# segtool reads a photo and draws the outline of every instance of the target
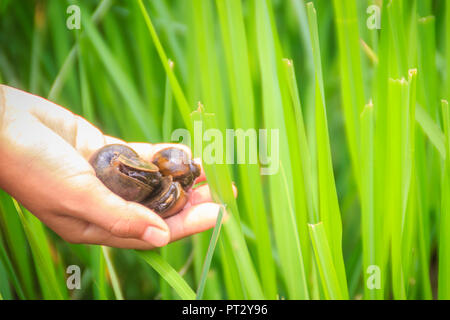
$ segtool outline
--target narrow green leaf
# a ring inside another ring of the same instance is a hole
[[[438,299],[450,299],[450,236],[448,229],[450,226],[450,202],[448,196],[450,193],[450,116],[449,105],[447,101],[443,99],[442,104],[442,111],[445,135],[446,157],[442,167],[443,167],[442,174],[442,204],[440,222],[439,253],[439,261],[438,294]]]
[[[147,26],[157,50],[165,70],[169,78],[173,93],[178,105],[179,109],[184,121],[184,123],[189,130],[192,131],[190,116],[191,110],[185,97],[183,93],[179,83],[174,73],[169,64],[169,61],[160,41],[157,34],[152,22],[146,10],[142,0],[139,0],[139,5]]]
[[[118,91],[127,103],[127,106],[136,120],[142,132],[147,140],[160,140],[160,127],[153,118],[148,116],[148,112],[145,111],[143,103],[129,76],[125,73],[120,64],[109,49],[99,33],[95,28],[92,22],[89,18],[83,18],[84,27],[87,35],[109,74],[115,84]]]
[[[219,212],[213,232],[210,241],[207,253],[205,258],[201,277],[199,282],[199,286],[197,290],[196,299],[201,300],[203,296],[204,291],[207,277],[209,272],[212,259],[215,249],[220,232],[221,227],[222,223],[223,213],[224,209],[222,207]]]
[[[112,284],[115,296],[117,300],[124,300],[124,297],[120,286],[119,279],[116,273],[112,260],[110,256],[110,248],[103,246],[102,245],[102,250],[103,256],[106,262],[106,265],[108,269]]]
[[[157,271],[159,275],[165,279],[168,283],[177,293],[182,299],[187,300],[194,300],[196,296],[194,291],[191,288],[179,274],[157,253],[153,251],[136,251],[137,255],[146,261],[151,267]]]
[[[345,296],[341,292],[338,276],[335,268],[331,250],[328,241],[323,222],[319,222],[318,224],[309,224],[309,232],[311,239],[321,280],[323,284],[324,294],[326,299],[345,299]]]
[[[32,249],[33,256],[43,294],[45,299],[63,299],[68,296],[66,292],[61,291],[61,287],[58,282],[56,274],[55,266],[50,255],[50,251],[48,241],[46,237],[45,232],[40,222],[33,216],[27,212],[27,217],[18,203],[13,198],[14,205],[22,223],[28,240]],[[60,279],[61,283],[65,284],[64,279]]]
[[[426,135],[430,141],[440,154],[442,158],[445,158],[446,151],[445,144],[445,138],[444,134],[437,124],[434,122],[427,112],[420,105],[416,105],[416,119],[423,131]]]
[[[307,4],[307,12],[311,35],[315,69],[315,117],[316,133],[318,182],[320,219],[324,224],[330,247],[340,286],[340,294],[344,297],[348,296],[347,282],[342,252],[342,224],[334,177],[328,129],[327,116],[322,68],[317,23],[317,16],[314,6],[311,2]]]
[[[255,118],[256,113],[249,60],[248,48],[241,2],[240,0],[232,0],[228,1],[216,0],[221,27],[222,37],[227,67],[233,113],[234,128],[242,131],[255,128],[256,123]],[[254,232],[257,240],[258,269],[261,274],[261,280],[263,288],[267,297],[275,298],[277,290],[275,270],[272,257],[272,245],[270,241],[269,227],[267,219],[267,212],[264,202],[263,187],[261,181],[259,163],[247,163],[238,165],[240,182],[238,186],[241,195]],[[236,147],[237,157],[246,156],[247,152],[242,144]],[[250,152],[256,152],[252,148]]]
[[[378,289],[370,289],[367,283],[370,274],[366,272],[370,266],[378,265],[377,260],[377,227],[379,227],[376,222],[374,214],[374,150],[374,115],[373,104],[367,104],[361,116],[361,152],[360,156],[361,162],[361,181],[362,230],[363,252],[363,267],[364,281],[363,283],[365,295],[365,299],[378,299],[382,298],[382,291]]]

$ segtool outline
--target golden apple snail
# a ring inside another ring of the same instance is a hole
[[[192,161],[188,154],[180,148],[171,147],[161,150],[154,155],[151,163],[141,158],[134,150],[127,146],[118,144],[111,144],[101,148],[94,153],[89,161],[95,171],[98,178],[113,192],[126,200],[140,203],[151,209],[164,218],[170,217],[183,209],[188,199],[187,193],[193,185],[195,180],[200,174],[200,166]]]

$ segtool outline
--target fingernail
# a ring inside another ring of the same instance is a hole
[[[238,190],[236,185],[235,182],[232,182],[232,187],[235,199],[236,197],[237,199],[238,194]]]
[[[223,216],[222,223],[225,223],[230,217],[230,215],[226,209],[226,207],[224,206],[222,207],[223,211]]]
[[[145,231],[143,236],[142,237],[143,240],[157,247],[161,247],[166,245],[169,241],[169,233],[166,231],[161,230],[161,229],[150,226]]]

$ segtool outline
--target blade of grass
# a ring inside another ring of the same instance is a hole
[[[440,154],[442,158],[445,156],[444,135],[438,124],[435,123],[435,122],[430,116],[423,108],[421,105],[417,104],[415,109],[416,113],[415,117],[417,122],[421,127],[424,133],[430,141]],[[377,62],[379,57],[376,57]]]
[[[419,52],[418,56],[419,60],[418,67],[419,74],[420,88],[422,88],[422,94],[424,98],[424,107],[433,119],[439,119],[438,98],[438,77],[435,60],[429,57],[436,57],[435,34],[435,16],[429,16],[424,18],[420,18],[418,22],[418,36]]]
[[[335,300],[340,299],[345,299],[345,296],[341,292],[338,276],[335,268],[331,250],[323,223],[319,222],[318,224],[309,224],[309,232],[311,239],[321,280],[324,285],[324,294],[326,299],[331,299]]]
[[[362,75],[360,49],[360,38],[358,30],[358,18],[357,14],[356,1],[352,0],[333,0],[338,37],[339,51],[339,58],[341,77],[341,89],[342,103],[344,112],[346,133],[352,162],[352,166],[355,178],[357,184],[359,184],[360,174],[360,163],[358,156],[360,131],[359,124],[359,116],[363,109],[365,102],[364,84]]]
[[[165,93],[164,105],[163,122],[163,137],[164,141],[169,141],[171,140],[171,136],[173,129],[173,97],[172,92],[170,86],[169,78],[166,76]],[[169,61],[169,66],[173,71],[174,65],[173,61]]]
[[[366,272],[371,265],[378,265],[377,260],[377,233],[374,212],[374,115],[373,104],[369,103],[365,108],[361,115],[361,152],[360,156],[361,162],[361,187],[362,225],[363,259],[364,280],[363,284],[364,288],[364,299],[382,299],[382,291],[368,287],[367,282],[370,275]]]
[[[148,116],[148,112],[144,108],[142,101],[131,80],[121,67],[121,66],[109,49],[99,33],[95,28],[92,22],[89,18],[83,18],[83,24],[86,34],[87,35],[105,67],[115,84],[118,91],[126,102],[129,110],[136,120],[142,133],[146,139],[151,141],[160,139],[160,126],[155,122],[153,118]]]
[[[51,66],[48,62],[44,62],[44,65],[48,65],[47,69],[52,69],[49,73],[48,81],[46,81],[46,90],[45,95],[47,96],[51,89],[53,78],[60,70],[69,54],[72,47],[77,40],[78,42],[77,36],[81,33],[77,30],[70,31],[66,28],[60,26],[66,26],[67,15],[60,13],[66,13],[69,4],[62,1],[47,1],[47,17],[51,17],[51,23],[47,22],[47,29],[45,34],[45,38],[50,38],[51,42],[49,44],[45,43],[44,52],[46,47],[50,45],[54,48],[54,55]],[[78,113],[80,102],[78,80],[74,73],[75,69],[72,69],[72,73],[70,77],[68,77],[64,84],[63,89],[64,90],[63,97],[68,99],[64,102],[70,101],[73,102],[73,111]],[[65,101],[57,96],[53,101],[58,103]],[[42,56],[44,60],[48,56],[44,54]]]
[[[402,241],[404,218],[406,211],[406,205],[404,196],[405,190],[409,190],[409,183],[406,170],[410,166],[406,160],[405,150],[408,146],[408,128],[409,100],[408,96],[409,90],[407,81],[404,78],[400,80],[389,80],[389,107],[390,111],[388,115],[388,130],[390,138],[387,147],[388,161],[386,185],[386,192],[387,214],[390,220],[391,236],[392,281],[393,286],[394,298],[399,299],[406,299],[405,276],[405,270],[403,270],[402,251]]]
[[[444,100],[442,102],[442,111],[445,135],[446,137],[446,157],[442,166],[443,168],[442,173],[443,185],[441,202],[442,200],[442,205],[440,221],[439,254],[439,264],[438,287],[438,299],[450,299],[450,272],[449,274],[450,266],[450,236],[448,229],[450,226],[450,203],[448,196],[450,193],[450,114],[448,102]]]
[[[416,105],[416,119],[419,124],[429,140],[439,153],[443,159],[445,156],[446,150],[445,147],[445,136],[438,124],[435,123],[429,115],[420,105]]]
[[[450,77],[448,76],[450,73],[450,5],[446,2],[445,9],[445,31],[444,31],[446,36],[445,38],[445,42],[446,48],[445,46],[446,67],[447,80],[446,85],[446,92],[443,94],[446,96],[447,100],[450,100]]]
[[[380,38],[378,45],[379,50],[378,54],[379,58],[379,63],[376,68],[376,75],[374,83],[374,98],[376,126],[375,127],[375,163],[378,164],[374,167],[375,199],[375,229],[380,230],[376,235],[379,248],[380,259],[377,264],[381,275],[380,288],[382,292],[382,297],[388,297],[387,280],[390,273],[388,262],[390,250],[390,242],[389,217],[386,211],[386,203],[380,199],[385,199],[388,156],[387,153],[387,146],[389,137],[388,132],[388,115],[389,111],[388,104],[388,81],[391,61],[390,59],[391,55],[389,19],[387,19],[387,3],[383,3],[382,9],[384,13],[381,22]]]
[[[108,247],[102,246],[102,250],[103,256],[106,262],[106,265],[108,269],[113,288],[114,293],[117,300],[124,300],[124,298],[120,285],[119,279],[115,270],[110,254],[110,248]]]
[[[436,21],[435,17],[430,15],[431,11],[426,8],[426,6],[421,8],[419,0],[418,5],[420,18],[417,23],[418,53],[418,101],[423,108],[433,120],[441,127],[441,120],[439,104],[439,93],[438,89],[440,81],[437,69],[436,60],[431,58],[436,56],[437,52],[436,43],[431,39],[435,39],[436,33]],[[435,150],[428,147],[425,141],[419,141],[419,145],[416,149],[419,156],[417,163],[419,167],[419,178],[421,193],[422,211],[424,215],[424,226],[431,226],[436,218],[433,212],[437,212],[441,205],[440,192],[428,192],[432,188],[434,189],[440,186],[441,179],[440,174],[440,160]],[[429,258],[432,251],[432,244],[428,239],[426,250]],[[427,238],[429,239],[430,231],[429,227],[425,227],[424,232],[428,234]]]
[[[28,212],[22,210],[19,204],[13,199],[14,205],[22,223],[32,251],[39,280],[44,299],[62,299],[67,298],[67,292],[63,293],[57,279],[55,267],[50,254],[49,244],[42,226],[39,221]],[[61,283],[65,283],[64,279],[60,279]],[[28,214],[25,217],[25,212]]]
[[[229,170],[226,164],[212,164],[204,161],[203,165],[211,192],[214,201],[225,206],[230,214],[230,216],[224,226],[224,232],[227,251],[232,248],[233,255],[225,257],[229,259],[234,259],[235,264],[238,269],[241,284],[244,289],[244,294],[247,299],[263,299],[264,295],[261,286],[260,281],[254,267],[242,230],[240,223],[240,216],[232,188],[232,183]],[[214,115],[209,114],[205,114],[203,106],[199,102],[199,107],[192,115],[192,120],[202,126],[205,130],[212,129],[217,129],[217,125],[215,122]],[[203,149],[200,149],[200,154],[203,154]],[[194,146],[199,142],[194,142]],[[196,152],[194,147],[194,154]]]
[[[197,0],[193,0],[192,10],[193,32],[195,46],[197,50],[198,64],[198,74],[200,81],[200,99],[204,104],[206,112],[214,113],[218,128],[224,135],[226,128],[230,128],[229,124],[228,115],[224,106],[225,101],[222,82],[219,75],[220,69],[218,58],[220,47],[216,45],[213,24],[214,18],[211,8],[211,1]]]
[[[171,267],[159,254],[153,251],[136,251],[136,254],[141,258],[145,260],[151,267],[157,271],[159,275],[165,279],[169,284],[183,300],[194,300],[196,296],[194,291],[191,288],[179,274],[176,270]]]
[[[6,252],[4,244],[0,236],[0,261],[8,273],[10,278],[18,297],[23,300],[27,299],[26,298],[18,277],[15,271],[7,252]],[[7,286],[9,286],[9,283],[6,283],[6,287]],[[2,283],[1,285],[5,285],[5,284]]]
[[[8,278],[8,276],[7,272],[4,267],[2,262],[0,258],[0,300],[11,300],[13,299],[13,295]]]
[[[239,275],[239,271],[234,260],[229,258],[233,256],[233,252],[227,240],[223,237],[219,239],[219,245],[221,260],[222,274],[225,285],[226,293],[228,299],[238,300],[242,300],[245,298],[244,291]]]
[[[292,103],[294,110],[297,127],[297,138],[300,146],[301,156],[300,160],[302,168],[305,189],[311,189],[311,196],[307,197],[308,218],[311,223],[315,223],[319,222],[317,192],[317,184],[315,178],[313,175],[313,166],[304,123],[301,103],[297,88],[297,82],[295,76],[294,66],[292,60],[285,59],[285,67],[287,71],[286,76]]]
[[[256,127],[254,99],[250,69],[246,36],[241,0],[222,1],[216,1],[220,20],[223,44],[227,64],[231,99],[233,111],[234,127],[246,130]],[[258,269],[261,274],[261,281],[266,297],[275,298],[277,289],[275,270],[271,253],[272,249],[267,218],[267,213],[264,202],[260,173],[258,164],[246,164],[238,165],[240,177],[239,191],[243,199],[256,237],[258,260]],[[237,156],[246,155],[246,150],[237,149]]]
[[[164,1],[149,1],[150,5],[153,6],[157,16],[164,20],[168,20],[163,30],[168,46],[171,50],[174,59],[177,63],[178,69],[180,73],[181,82],[185,83],[189,80],[187,71],[186,60],[184,56],[182,44],[180,42],[177,37],[178,35],[174,27],[177,21],[173,17],[173,9],[168,7],[169,3],[165,3]]]
[[[428,1],[415,1],[417,7],[418,15],[414,10],[411,23],[415,29],[415,38],[417,43],[414,48],[409,45],[411,52],[416,52],[416,57],[418,68],[418,80],[417,91],[416,120],[420,123],[423,130],[416,131],[415,162],[416,172],[415,179],[416,206],[417,226],[418,268],[416,286],[422,290],[417,297],[428,299],[432,299],[432,288],[430,279],[431,261],[432,250],[434,250],[432,241],[435,216],[434,212],[440,206],[438,198],[439,192],[429,192],[439,185],[440,177],[438,176],[439,160],[437,150],[442,150],[438,143],[441,130],[435,125],[437,118],[436,112],[430,112],[431,108],[437,111],[437,91],[428,85],[437,86],[436,71],[433,60],[429,54],[436,54],[436,48],[426,47],[430,36],[434,36],[434,19],[424,18],[416,19],[420,16],[429,16],[431,12],[424,9],[423,4]],[[437,149],[432,149],[427,142],[427,138]],[[424,68],[432,68],[428,70]],[[421,124],[428,123],[428,125]]]
[[[289,198],[294,199],[293,192],[291,157],[289,151],[288,140],[282,95],[280,87],[284,84],[284,78],[280,78],[281,69],[279,69],[282,62],[276,36],[276,28],[272,18],[273,11],[269,2],[265,1],[254,1],[257,35],[258,55],[261,73],[263,100],[264,126],[270,132],[279,132],[279,141],[266,141],[268,150],[272,149],[272,144],[279,145],[279,166],[283,167],[289,180],[284,181],[280,170],[269,175],[269,182],[272,220],[274,225],[274,235],[281,264],[280,268],[289,299],[308,299],[307,281],[304,276],[304,264],[303,257],[298,255],[298,249],[296,245],[298,241],[298,230],[292,224],[289,205]],[[286,190],[287,193],[280,193],[279,190]],[[292,230],[290,233],[285,230]]]
[[[197,290],[196,299],[201,300],[204,292],[206,281],[209,271],[212,259],[215,249],[220,232],[222,221],[224,208],[221,208],[218,215],[211,239],[209,245],[207,253],[205,258],[201,277],[199,282],[199,286]]]
[[[163,122],[163,129],[162,127],[164,141],[171,141],[171,136],[173,129],[173,96],[168,76],[166,74],[165,91],[164,101]],[[161,290],[162,298],[166,300],[171,296],[170,288],[167,283],[162,278],[160,285]],[[162,257],[167,260],[169,259],[169,247],[164,247],[160,249],[160,251]],[[170,68],[173,70],[174,66],[174,62],[170,60],[169,63]]]
[[[104,300],[108,299],[106,282],[105,267],[105,261],[102,250],[101,246],[92,246],[90,249],[90,264],[92,271],[94,282],[93,287],[94,295],[95,299]]]
[[[162,109],[164,96],[160,93],[162,89],[160,85],[161,77],[164,70],[159,65],[154,63],[158,58],[157,53],[153,46],[151,39],[148,36],[148,32],[144,20],[140,18],[141,14],[139,5],[137,1],[133,1],[129,3],[130,11],[124,22],[131,27],[124,29],[124,36],[119,37],[112,32],[111,37],[116,37],[115,41],[122,42],[126,42],[126,51],[130,51],[129,47],[131,46],[132,51],[130,67],[135,77],[137,87],[143,98],[145,105],[150,106],[149,110],[151,115],[158,123],[162,121],[163,110]],[[116,27],[122,28],[123,22],[116,21]],[[124,41],[124,37],[129,39],[132,41]]]
[[[404,35],[406,34],[405,30],[404,19],[404,4],[403,0],[398,0],[396,1],[392,1],[387,3],[387,17],[389,21],[389,28],[393,50],[394,55],[393,59],[393,64],[394,68],[391,69],[391,76],[397,78],[406,77],[407,72],[409,64],[408,59],[406,38]]]
[[[406,184],[409,186],[403,189],[403,202],[406,210],[403,222],[403,235],[402,244],[403,248],[413,248],[415,245],[415,239],[417,235],[417,199],[415,192],[417,191],[416,184],[416,176],[415,145],[416,121],[415,117],[416,113],[417,95],[416,91],[417,73],[417,69],[410,69],[408,77],[409,92],[408,103],[408,113],[404,115],[406,119],[406,127],[407,142],[405,150],[404,160],[407,164],[403,166],[406,170]],[[417,257],[406,250],[403,250],[403,269],[405,273],[406,285],[406,291],[409,297],[411,297],[411,284],[410,280],[414,275],[413,271],[414,267],[413,260]]]
[[[190,116],[191,110],[185,97],[183,93],[180,85],[173,71],[170,67],[167,56],[158,37],[158,36],[150,18],[146,10],[142,0],[139,0],[139,5],[143,16],[145,20],[146,24],[156,48],[160,57],[161,61],[168,76],[171,84],[173,93],[177,103],[180,113],[182,116],[185,124],[189,131],[192,131]]]
[[[301,163],[301,166],[295,166],[297,170],[295,173],[298,178],[294,180],[294,184],[296,197],[297,213],[297,227],[300,240],[302,256],[304,257],[306,274],[310,274],[313,267],[313,260],[309,237],[308,223],[316,223],[319,221],[318,196],[317,180],[313,168],[310,149],[306,134],[299,93],[292,60],[284,59],[284,71],[290,98],[292,104],[294,125],[294,143],[298,145],[298,151],[297,155],[292,147],[292,163]],[[318,278],[313,274],[309,279],[312,287],[318,284]]]
[[[1,226],[4,231],[3,234],[4,235],[6,244],[10,251],[12,260],[17,269],[16,270],[24,291],[26,297],[30,299],[36,299],[33,277],[34,275],[33,271],[34,267],[31,259],[26,237],[19,217],[15,212],[15,208],[11,197],[2,190],[0,190],[0,208]]]
[[[307,12],[311,35],[315,69],[315,91],[316,96],[315,103],[317,160],[320,220],[323,222],[330,247],[339,282],[341,296],[348,298],[348,293],[344,262],[342,252],[342,226],[339,206],[334,178],[327,121],[324,86],[318,34],[316,12],[313,3],[307,3]]]
[[[45,26],[44,10],[45,11],[44,3],[40,2],[36,2],[34,16],[34,24],[33,37],[31,51],[31,58],[30,77],[29,84],[28,88],[30,92],[37,94],[39,90],[38,84],[40,83],[40,59],[42,51],[43,43],[43,33]]]
[[[79,70],[81,98],[82,111],[82,115],[89,121],[93,124],[95,122],[93,105],[91,97],[91,91],[86,70],[86,64],[84,60],[86,49],[86,45],[85,41],[78,38],[79,47],[78,54],[78,60]]]

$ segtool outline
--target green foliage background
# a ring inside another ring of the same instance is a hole
[[[204,165],[214,198],[232,215],[225,225],[151,252],[140,252],[66,243],[0,189],[0,299],[194,299],[426,299],[450,297],[450,219],[450,158],[449,113],[447,101],[450,94],[450,2],[443,0],[318,0],[307,3],[301,0],[239,0],[63,1],[59,0],[21,1],[0,0],[0,82],[43,96],[87,118],[106,133],[128,141],[168,142],[173,128],[191,128],[194,120],[202,121],[204,128],[278,129],[280,133],[280,170],[274,175],[261,177],[258,165]],[[76,263],[82,270],[82,290],[67,290],[65,268]],[[81,8],[81,31],[66,28],[67,7],[74,4]],[[376,7],[380,10],[381,29],[372,29],[366,24],[373,21]],[[231,180],[239,189],[238,200],[233,199]],[[381,277],[374,283],[372,265]],[[373,291],[366,284],[380,284]]]

